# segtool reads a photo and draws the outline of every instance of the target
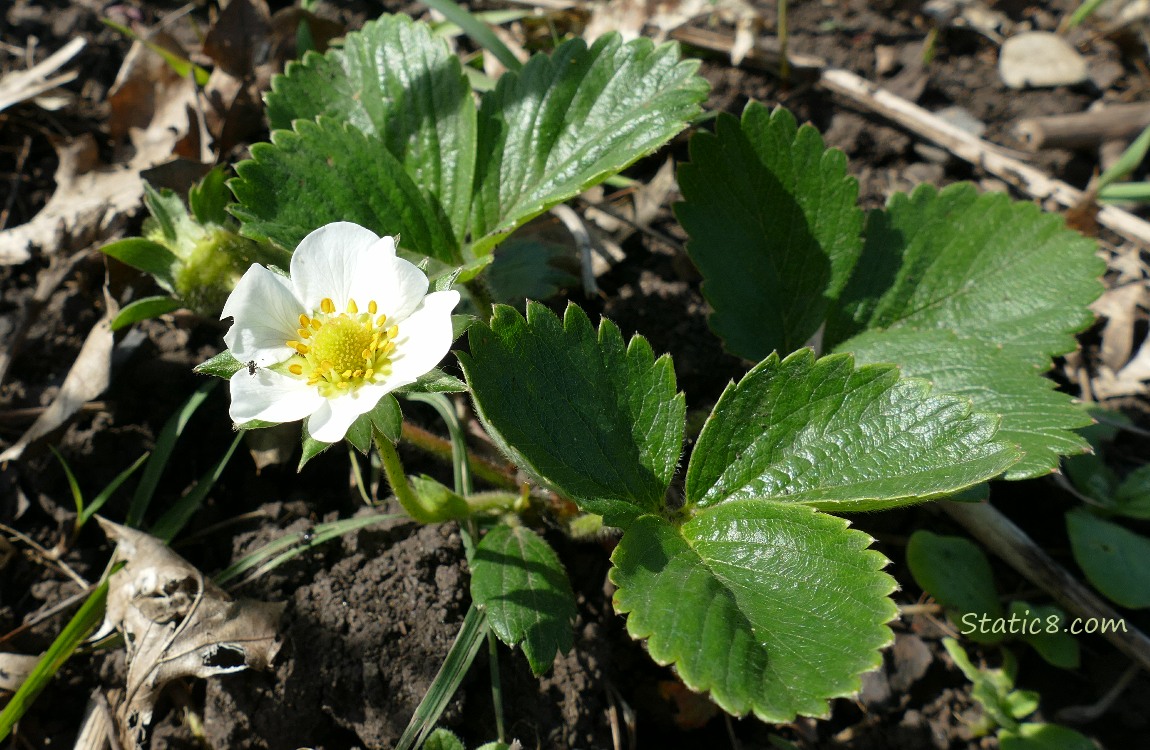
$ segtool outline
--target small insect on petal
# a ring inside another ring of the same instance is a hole
[[[249,375],[250,376],[254,376],[258,368],[254,360],[250,360],[246,365]]]

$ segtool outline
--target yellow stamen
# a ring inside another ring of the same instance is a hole
[[[394,325],[386,330],[387,338],[395,338],[397,335],[399,330],[397,325]]]
[[[320,306],[322,311],[327,314],[331,314],[335,312],[335,306],[333,300],[330,298],[324,298],[321,302]]]
[[[354,315],[358,313],[358,307],[354,299],[349,299],[347,307],[347,312]]]
[[[298,364],[293,364],[288,367],[289,372],[293,374],[298,376],[303,374],[303,367]]]
[[[381,314],[374,324],[378,327],[382,327],[385,323],[387,319],[386,314]]]
[[[368,313],[374,316],[378,310],[378,306],[375,300],[370,300],[368,306]]]
[[[305,314],[301,313],[298,318],[300,326],[305,327],[309,326],[310,322],[309,317]]]
[[[312,334],[310,329],[306,328],[301,328],[296,331],[301,338],[307,340]]]

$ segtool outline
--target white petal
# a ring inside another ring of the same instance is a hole
[[[324,404],[312,414],[308,422],[308,430],[312,437],[322,442],[333,443],[343,439],[351,425],[358,417],[374,408],[386,390],[378,386],[361,387],[361,388],[350,394],[331,399],[324,399]]]
[[[371,231],[351,222],[337,222],[318,228],[303,239],[293,254],[290,266],[291,279],[296,295],[310,312],[319,309],[320,302],[325,298],[331,298],[339,310],[343,311],[350,296],[359,268],[361,256],[376,244],[380,238]]]
[[[421,305],[405,320],[399,324],[395,353],[392,358],[392,371],[386,382],[390,390],[412,382],[434,368],[447,353],[452,343],[451,312],[458,303],[460,298],[458,291],[450,290],[433,293],[425,297]]]
[[[426,275],[413,264],[401,258],[396,257],[392,238],[384,237],[375,247],[360,256],[358,271],[353,282],[353,297],[361,311],[366,310],[366,303],[374,299],[378,305],[378,313],[385,314],[390,321],[400,322],[414,311],[426,294],[429,284]],[[386,243],[390,244],[390,252],[376,252]]]
[[[308,386],[304,380],[289,377],[267,369],[259,369],[254,375],[241,368],[230,380],[232,402],[229,413],[234,423],[241,424],[255,419],[276,423],[296,421],[317,411],[326,400],[314,386]]]
[[[294,352],[285,345],[288,340],[297,339],[298,317],[304,309],[293,293],[289,280],[259,265],[253,265],[241,278],[223,307],[221,318],[233,317],[233,324],[223,338],[228,348],[237,359],[245,363],[254,360],[257,365],[265,366],[284,361]]]

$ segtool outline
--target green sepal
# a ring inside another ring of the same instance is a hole
[[[197,365],[193,369],[196,373],[214,376],[227,380],[231,378],[235,373],[248,366],[244,363],[238,361],[230,351],[225,349],[210,359]]]
[[[471,516],[471,509],[466,499],[430,476],[419,475],[409,477],[409,482],[421,506],[422,514],[417,520],[422,523],[439,523],[454,520],[463,520]]]
[[[414,383],[398,388],[395,392],[400,394],[415,393],[458,393],[467,392],[467,385],[462,381],[436,368],[420,376]]]
[[[196,221],[203,225],[213,224],[222,226],[228,223],[231,218],[227,212],[226,207],[230,201],[230,194],[226,186],[226,167],[217,166],[212,169],[197,183],[189,189],[188,198],[189,206]]]
[[[308,419],[303,420],[303,427],[301,431],[301,458],[297,468],[297,473],[302,471],[306,464],[318,455],[330,448],[332,444],[319,441],[312,437],[308,428]]]

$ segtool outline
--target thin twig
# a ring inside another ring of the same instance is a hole
[[[69,596],[48,608],[35,614],[32,618],[0,637],[0,644],[9,641],[22,633],[51,618],[73,606],[86,597],[92,592],[90,587]]]
[[[84,589],[90,588],[91,584],[81,576],[65,562],[37,542],[21,532],[0,522],[0,532],[8,534],[13,538],[22,542],[33,549],[45,560],[58,566],[61,571]]]
[[[819,81],[823,87],[842,96],[858,107],[881,115],[948,150],[955,155],[1006,181],[1026,193],[1041,200],[1050,199],[1067,208],[1079,206],[1085,197],[1083,192],[1063,182],[1049,177],[1036,168],[1006,154],[1002,148],[972,135],[945,121],[928,111],[846,70],[829,69],[822,71]],[[1150,223],[1113,206],[1101,206],[1097,215],[1098,223],[1126,238],[1150,247]]]
[[[1091,590],[1079,582],[1037,545],[1014,523],[988,503],[975,504],[943,501],[938,506],[1000,558],[1049,595],[1072,616],[1087,620],[1122,622],[1125,629],[1114,628],[1099,633],[1121,652],[1145,669],[1150,671],[1150,638],[1132,625]]]

